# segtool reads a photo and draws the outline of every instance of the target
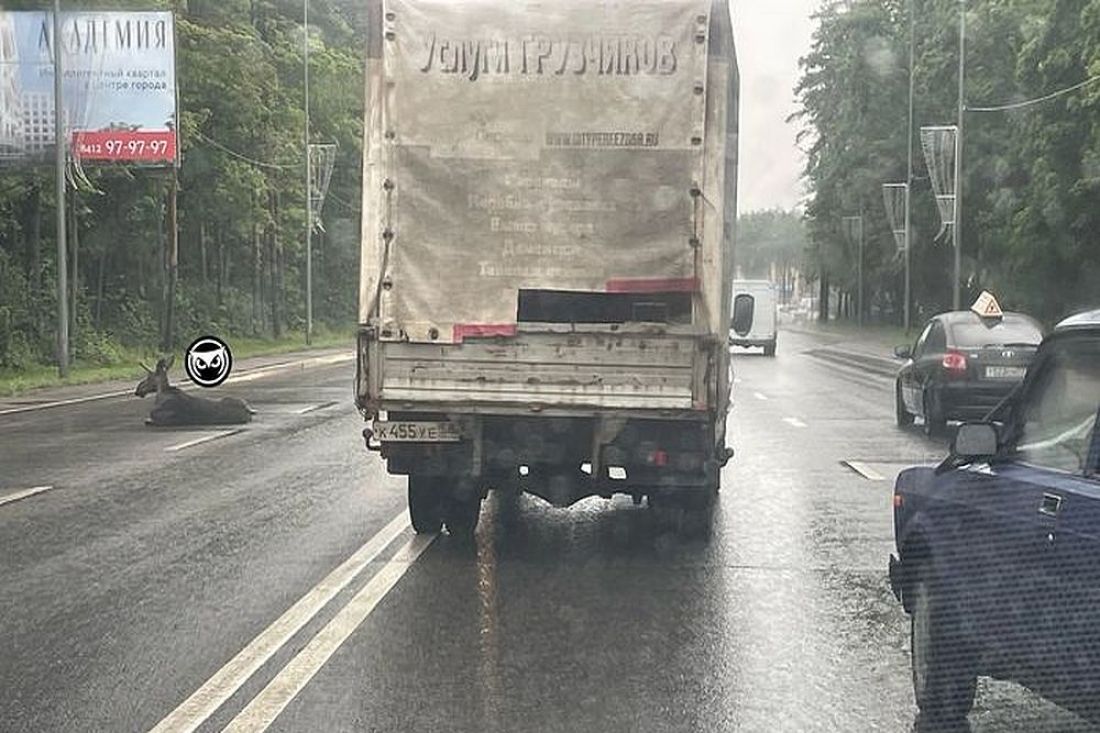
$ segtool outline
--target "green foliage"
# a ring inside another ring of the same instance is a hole
[[[1100,108],[1100,83],[1018,111],[968,112],[965,120],[962,242],[964,302],[986,287],[998,292],[1006,306],[1027,310],[1049,321],[1100,300]],[[899,315],[901,308],[901,263],[896,257],[881,198],[881,183],[906,180],[909,2],[854,0],[827,4],[819,13],[811,52],[801,61],[803,76],[797,89],[804,140],[809,143],[807,173],[811,194],[807,207],[811,273],[826,275],[842,291],[853,291],[857,255],[841,230],[840,217],[863,213],[866,222],[868,298]],[[966,98],[969,108],[1033,99],[1100,74],[1100,0],[968,0]],[[915,107],[912,258],[914,296],[920,311],[931,312],[950,307],[951,238],[937,238],[940,226],[917,136],[921,125],[954,124],[956,118],[959,4],[954,0],[915,0]]]
[[[802,267],[807,243],[806,225],[801,215],[796,212],[777,210],[751,211],[738,219],[736,260],[741,276],[748,278],[765,278],[774,270],[798,269]]]

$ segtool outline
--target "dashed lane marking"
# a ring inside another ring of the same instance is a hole
[[[180,444],[170,446],[163,448],[167,452],[176,452],[222,438],[241,433],[244,429],[231,429],[209,434]]]
[[[809,426],[806,423],[795,417],[787,417],[782,420],[795,428],[805,428]]]
[[[295,414],[302,415],[329,408],[339,404],[335,401],[329,401],[323,403],[311,405],[306,407],[295,410]]]
[[[885,477],[865,463],[858,461],[841,461],[841,464],[866,479],[872,481],[886,481]]]
[[[4,495],[0,497],[0,505],[3,505],[21,500],[53,489],[54,487],[50,485],[42,485],[18,490]]]
[[[435,535],[418,535],[407,542],[396,554],[314,638],[275,677],[224,729],[222,733],[258,733],[267,729],[278,716],[340,647],[363,622],[404,575],[415,561],[435,539]]]
[[[754,392],[754,397],[759,400],[763,401],[767,401],[769,398],[765,395],[762,393],[758,392]]]
[[[152,733],[190,733],[200,726],[281,648],[393,542],[401,534],[410,527],[408,512],[402,512],[308,592],[211,677],[204,684],[152,729]]]

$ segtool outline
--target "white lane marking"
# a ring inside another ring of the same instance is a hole
[[[854,472],[871,481],[884,481],[885,477],[865,463],[857,461],[841,461],[842,464]]]
[[[337,402],[333,401],[317,404],[316,404],[295,410],[295,414],[302,415],[332,407],[338,404]]]
[[[49,402],[33,405],[28,405],[19,407],[0,410],[0,415],[12,414],[35,411],[49,408],[79,404],[87,402],[133,395],[133,389],[119,391],[83,397]]]
[[[734,383],[737,384],[741,384],[743,380],[740,378],[738,377],[734,379]]]
[[[298,368],[303,369],[319,366],[327,366],[354,360],[355,353],[342,353],[320,357],[315,357],[298,361],[259,367],[229,378],[226,383],[231,384],[252,381],[269,375],[269,374]]]
[[[787,417],[782,420],[796,428],[804,428],[808,427],[806,423],[795,417]]]
[[[212,676],[196,691],[152,729],[152,733],[190,733],[198,728],[289,640],[379,555],[397,537],[410,526],[407,512],[402,512],[308,592]]]
[[[759,392],[754,392],[754,397],[759,400],[763,401],[767,401],[769,398],[765,395]]]
[[[176,452],[208,442],[222,438],[241,433],[244,429],[232,429],[221,431],[200,437],[186,442],[171,446],[165,447],[164,450],[168,452]]]
[[[255,368],[230,377],[225,384],[231,384],[250,381],[278,372],[298,367],[303,369],[314,366],[325,366],[355,360],[355,354],[337,354]],[[0,415],[16,414],[109,399],[133,396],[133,389],[128,389],[87,396],[4,409],[0,410]],[[191,385],[180,387],[185,390],[197,389]]]
[[[266,730],[285,708],[370,614],[436,537],[431,535],[418,535],[405,544],[397,553],[315,637],[271,681],[224,729],[223,733],[259,732]]]
[[[18,501],[55,488],[50,485],[43,485],[19,490],[9,494],[0,497],[0,505],[2,505]]]

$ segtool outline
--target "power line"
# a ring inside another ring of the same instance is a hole
[[[357,213],[357,208],[352,205],[338,196],[330,190],[327,194],[327,197],[333,200],[347,209],[353,213]]]
[[[992,112],[1012,110],[1026,107],[1041,103],[1078,90],[1084,87],[1100,80],[1100,74],[1091,78],[1074,85],[1037,98],[1011,103],[1000,105],[984,107],[975,107],[967,106],[965,111],[976,112]]]
[[[240,160],[256,166],[276,170],[284,170],[299,167],[296,165],[288,165],[271,163],[257,160],[237,152],[197,131],[196,130],[195,135],[202,140],[231,156]]]

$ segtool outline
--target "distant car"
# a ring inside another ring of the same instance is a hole
[[[977,675],[986,675],[1015,681],[1093,721],[1100,722],[1100,481],[1100,310],[1064,322],[1044,341],[1018,393],[1009,402],[1005,424],[967,423],[959,428],[950,456],[937,468],[912,468],[899,475],[893,496],[896,555],[890,557],[890,584],[911,618],[911,653],[914,691],[923,718],[948,722],[966,715],[973,703]]]
[[[954,311],[938,315],[929,320],[913,346],[900,346],[895,351],[896,356],[906,360],[896,380],[896,417],[898,426],[912,425],[915,416],[921,416],[926,434],[933,435],[943,432],[949,420],[982,419],[1003,401],[1022,380],[1043,335],[1042,328],[1034,319],[1022,314],[1007,312],[996,318],[982,318],[972,311]]]
[[[766,356],[774,356],[777,349],[777,307],[778,299],[776,286],[768,280],[734,280],[733,285],[733,302],[731,326],[729,341],[730,345],[745,347],[762,347]]]

